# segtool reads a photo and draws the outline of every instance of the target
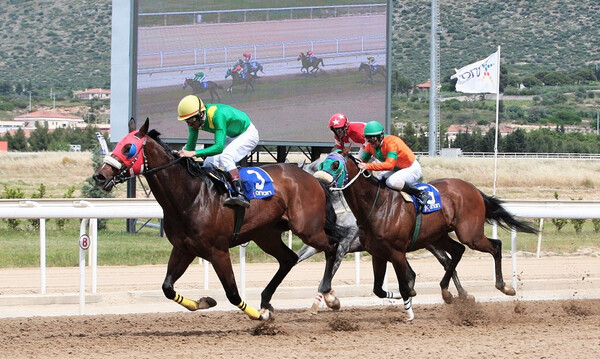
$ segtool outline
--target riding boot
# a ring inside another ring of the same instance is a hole
[[[236,168],[233,170],[229,171],[231,178],[231,182],[233,189],[237,192],[237,196],[231,196],[224,201],[225,205],[238,205],[242,207],[246,208],[250,206],[250,204],[244,193],[243,186],[239,173],[238,169]]]
[[[425,191],[418,189],[414,184],[410,184],[406,182],[405,182],[404,186],[401,190],[405,192],[416,197],[419,203],[419,210],[421,210],[425,205],[429,199],[429,194]]]

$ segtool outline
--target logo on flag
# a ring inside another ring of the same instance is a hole
[[[466,66],[458,70],[455,69],[456,73],[450,77],[452,79],[457,78],[456,90],[465,93],[498,93],[499,69],[498,51],[485,59]]]

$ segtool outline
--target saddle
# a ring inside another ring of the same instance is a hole
[[[271,197],[276,193],[271,176],[261,168],[257,167],[240,167],[239,171],[243,186],[245,196],[249,199],[261,199]],[[195,165],[188,165],[188,172],[193,176],[200,176],[203,172],[212,181],[220,195],[227,193],[234,196],[237,192],[232,188],[230,175],[225,171],[215,167],[202,167],[196,162],[191,160]]]

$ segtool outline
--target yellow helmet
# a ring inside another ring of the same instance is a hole
[[[182,121],[194,116],[200,112],[206,110],[205,106],[201,99],[194,95],[188,95],[182,99],[179,103],[178,108],[178,120]]]

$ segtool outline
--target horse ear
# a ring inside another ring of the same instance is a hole
[[[144,123],[141,127],[138,133],[140,136],[141,137],[145,136],[147,134],[149,127],[149,118],[147,118]]]
[[[128,132],[131,132],[135,130],[136,128],[136,122],[134,118],[135,117],[131,117],[129,121],[128,122]]]

